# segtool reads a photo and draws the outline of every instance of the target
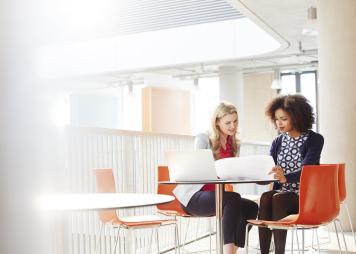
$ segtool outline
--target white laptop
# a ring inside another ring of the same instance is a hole
[[[217,178],[214,160],[212,152],[210,149],[199,149],[201,150],[178,151],[166,151],[165,156],[166,154],[167,164],[169,169],[170,179],[172,181],[196,181],[213,180],[217,180]]]

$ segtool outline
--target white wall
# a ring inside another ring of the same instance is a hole
[[[265,109],[268,103],[276,96],[276,91],[271,89],[271,85],[273,78],[273,73],[270,73],[252,73],[244,75],[244,95],[243,93],[244,101],[244,121],[241,123],[243,131],[241,134],[241,138],[246,141],[272,142],[270,141],[276,137],[277,133],[273,125],[270,121],[265,115]]]

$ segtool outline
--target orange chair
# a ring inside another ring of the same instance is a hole
[[[189,219],[191,216],[184,211],[181,207],[180,202],[176,199],[170,203],[158,205],[157,204],[158,212],[167,216],[174,216],[174,220],[178,217],[184,217]],[[176,186],[175,184],[158,184],[158,188],[157,190],[158,194],[174,195],[173,191]],[[170,180],[169,171],[168,167],[166,166],[158,166],[158,181],[168,181]],[[225,185],[225,191],[233,191],[233,186],[229,184]],[[188,221],[188,226],[184,239],[183,246],[183,250],[186,242],[186,238],[189,227],[189,222],[191,221]],[[211,232],[209,232],[210,242],[210,254],[211,252]]]
[[[107,210],[101,210],[98,212],[100,221],[101,221],[100,234],[101,234],[103,228],[107,225],[118,229],[114,252],[115,254],[121,228],[131,230],[141,228],[156,228],[156,236],[157,250],[159,254],[159,248],[158,227],[165,225],[175,225],[175,251],[179,250],[178,228],[177,225],[176,220],[168,219],[163,219],[157,216],[152,215],[140,216],[134,216],[122,217],[120,218],[117,214],[115,209],[111,209]],[[95,169],[96,184],[97,192],[102,193],[112,193],[116,192],[115,187],[115,181],[112,169]],[[98,243],[97,241],[95,251],[97,251]]]
[[[304,252],[304,229],[312,229],[331,222],[338,216],[340,209],[338,181],[338,164],[331,165],[308,165],[303,167],[300,182],[299,205],[299,213],[297,214],[290,215],[280,220],[276,221],[252,220],[248,220],[248,223],[246,227],[251,226],[267,227],[272,230],[277,229],[293,230],[293,232],[297,229],[303,229],[302,233],[302,252]],[[248,253],[248,242],[249,238],[248,230],[246,230],[246,253]],[[293,249],[293,239],[292,241],[292,251]]]
[[[350,217],[348,208],[346,203],[345,202],[346,197],[345,168],[345,163],[341,163],[339,164],[338,165],[338,189],[340,205],[340,208],[342,208],[342,205],[345,205],[346,210],[349,220],[350,225],[355,242],[355,246],[356,245],[356,241],[354,233],[353,228],[352,222]],[[337,218],[336,217],[333,221],[335,232],[337,232],[337,228],[336,222],[338,222],[340,227],[346,252],[348,252],[348,250],[346,242],[341,221]],[[341,248],[340,242],[338,234],[336,234],[336,235],[339,248],[340,250]],[[318,242],[319,241],[317,231],[315,230],[317,238]],[[324,165],[334,165],[332,164],[321,164]],[[312,245],[313,247],[313,243],[312,241]]]
[[[346,210],[348,217],[350,225],[356,246],[356,241],[352,223],[347,205],[345,201],[346,197],[345,168],[345,163],[340,163],[338,168],[338,189],[340,204],[341,209],[344,206]],[[335,230],[337,233],[336,222],[340,223],[339,224],[339,228],[340,227],[345,247],[345,251],[348,252],[348,250],[346,242],[341,221],[337,218],[333,221],[333,222]],[[336,234],[336,235],[339,248],[340,250],[341,248],[340,242],[338,234]],[[331,165],[329,164],[322,164],[325,165]]]
[[[171,202],[164,204],[157,205],[158,211],[158,212],[167,216],[173,216],[190,217],[190,215],[185,212],[181,207],[180,202],[176,199]],[[158,184],[157,193],[160,194],[172,195],[174,196],[173,192],[174,188],[175,190],[176,184]],[[170,181],[169,170],[167,166],[158,166],[158,182],[163,181]]]

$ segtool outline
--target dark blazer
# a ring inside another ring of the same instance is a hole
[[[324,144],[324,140],[323,136],[310,130],[308,138],[305,142],[299,149],[301,155],[302,161],[302,165],[316,165],[320,164],[320,157],[322,149]],[[281,148],[282,138],[283,135],[281,134],[273,141],[270,150],[270,154],[273,158],[276,165],[277,163],[277,156]],[[285,174],[288,183],[295,182],[299,182],[302,168],[291,173]],[[273,190],[277,190],[281,188],[281,184],[279,182],[275,182],[273,186]]]

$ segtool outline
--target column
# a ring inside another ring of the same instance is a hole
[[[356,89],[356,77],[355,73],[356,63],[356,30],[354,26],[356,23],[356,0],[319,0],[317,3],[319,31],[319,69],[320,73],[319,98],[319,109],[320,133],[325,137],[325,143],[322,155],[322,163],[331,163],[346,162],[347,201],[354,226],[356,224],[356,185],[354,184],[356,180],[356,137],[355,133],[356,119],[356,101],[355,97]],[[343,223],[346,229],[350,229],[346,220],[347,218],[343,210],[342,217]]]
[[[48,87],[37,77],[36,66],[36,53],[42,42],[47,41],[41,25],[45,23],[43,13],[47,13],[42,9],[44,2],[13,0],[0,2],[0,27],[2,48],[0,46],[0,118],[1,122],[0,143],[0,169],[1,173],[0,184],[0,190],[1,216],[0,223],[2,231],[2,236],[0,240],[0,253],[26,253],[31,254],[54,253],[60,253],[60,249],[55,249],[54,243],[60,240],[60,235],[54,234],[55,226],[53,222],[56,217],[54,213],[47,213],[40,210],[36,205],[36,199],[38,195],[53,192],[56,185],[61,182],[58,176],[64,169],[64,162],[63,157],[57,157],[56,151],[60,149],[53,137],[57,136],[49,126],[49,116],[51,100],[48,96]],[[57,159],[62,164],[56,164]]]
[[[243,118],[243,111],[244,113],[243,106],[243,73],[235,67],[231,66],[222,66],[219,70],[220,101],[227,101],[233,103],[237,107],[239,116],[239,130],[241,133],[242,125],[240,124],[244,123]]]

